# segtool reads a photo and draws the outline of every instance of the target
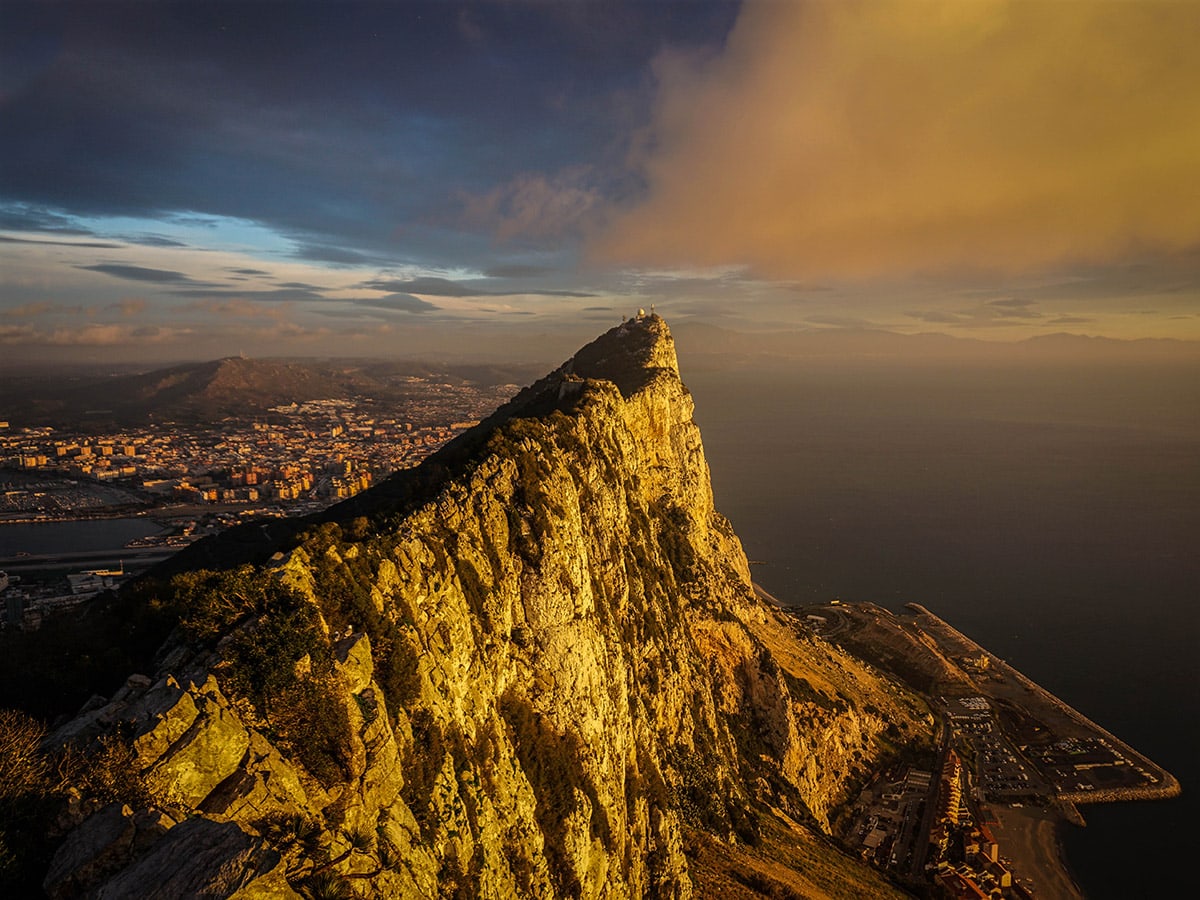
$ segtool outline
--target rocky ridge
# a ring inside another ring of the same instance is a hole
[[[919,700],[755,597],[743,551],[727,521],[716,512],[691,398],[680,380],[672,337],[661,318],[646,315],[606,333],[414,473],[402,473],[290,536],[268,561],[141,584],[143,602],[176,609],[181,620],[150,675],[135,675],[111,698],[96,698],[49,738],[51,745],[80,747],[97,768],[115,761],[134,777],[119,791],[77,788],[59,819],[61,839],[43,883],[50,897],[290,896],[684,898],[705,895],[684,845],[698,832],[731,846],[765,846],[785,823],[786,834],[883,897],[891,888],[824,842],[831,816],[870,768],[908,742],[928,740],[930,723]],[[811,887],[823,881],[815,871],[796,875]]]

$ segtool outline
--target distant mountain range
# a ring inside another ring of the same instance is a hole
[[[473,383],[484,387],[526,383],[538,369],[532,367],[483,365],[434,366],[410,361],[244,359],[233,357],[206,362],[186,364],[144,372],[65,371],[31,374],[9,373],[0,387],[0,417],[15,425],[103,423],[136,424],[154,421],[217,421],[225,417],[261,413],[275,406],[324,399],[369,399],[392,406],[426,392],[430,383],[460,386]]]
[[[1037,364],[1093,362],[1100,363],[1157,362],[1164,363],[1200,362],[1200,342],[1170,339],[1123,340],[1066,333],[1045,334],[1018,341],[988,341],[936,333],[903,334],[875,329],[835,328],[761,332],[741,332],[705,324],[684,322],[671,326],[682,357],[691,362],[725,365],[734,362],[768,364],[774,361],[867,361],[921,363],[957,363],[961,362]]]
[[[261,413],[274,406],[320,399],[369,398],[389,407],[428,394],[428,384],[495,386],[527,384],[546,368],[546,361],[484,364],[436,363],[409,360],[311,359],[247,359],[232,357],[151,370],[82,368],[6,369],[0,379],[0,418],[15,425],[129,425],[157,421],[201,422]],[[881,330],[845,328],[744,332],[684,320],[672,326],[686,369],[793,366],[798,364],[919,365],[1200,364],[1200,342],[1168,339],[1120,340],[1063,333],[1039,336],[1016,342],[987,341],[935,333],[906,335]],[[519,353],[530,360],[529,346]]]

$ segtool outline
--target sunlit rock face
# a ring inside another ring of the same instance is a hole
[[[45,882],[54,897],[280,896],[338,890],[376,897],[691,898],[694,888],[682,842],[686,828],[700,828],[733,842],[756,842],[761,818],[771,807],[822,831],[851,784],[893,743],[926,728],[916,702],[756,598],[743,551],[728,522],[714,510],[707,462],[667,325],[654,315],[633,319],[605,334],[415,472],[402,474],[331,512],[262,564],[185,591],[179,580],[143,590],[158,597],[186,596],[190,604],[153,677],[136,676],[111,700],[98,700],[55,736],[60,741],[121,743],[136,784],[107,804],[82,790],[63,820],[68,833]],[[200,608],[220,623],[199,627]],[[250,585],[268,599],[249,602]]]

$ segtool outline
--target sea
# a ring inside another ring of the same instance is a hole
[[[51,522],[18,523],[0,522],[0,557],[12,557],[23,552],[34,555],[73,552],[117,550],[124,547],[129,541],[157,534],[163,530],[159,524],[148,518],[122,518]]]
[[[1007,365],[795,364],[689,371],[683,359],[683,376],[694,396],[717,503],[744,542],[754,579],[785,604],[868,600],[893,609],[918,601],[1175,775],[1184,789],[1178,799],[1083,806],[1086,828],[1064,826],[1066,857],[1076,880],[1092,900],[1173,897],[1194,853],[1194,829],[1200,813],[1200,366]]]

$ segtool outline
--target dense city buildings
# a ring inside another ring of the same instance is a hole
[[[145,517],[144,537],[110,542],[103,551],[81,552],[69,542],[51,554],[31,553],[17,541],[6,540],[0,558],[1,628],[37,629],[46,615],[71,609],[202,537],[249,518],[301,515],[351,497],[397,470],[413,466],[492,411],[517,390],[516,385],[434,381],[406,375],[413,390],[397,405],[368,397],[321,399],[287,403],[199,424],[171,421],[118,428],[17,425],[0,420],[0,528],[43,523]],[[108,531],[112,521],[93,524]]]
[[[77,518],[137,507],[162,507],[174,504],[260,507],[280,511],[317,506],[352,496],[393,471],[413,465],[473,424],[516,387],[438,386],[420,403],[411,404],[399,415],[380,415],[371,400],[329,399],[275,406],[264,413],[201,425],[154,424],[98,434],[53,427],[0,427],[0,484],[0,520],[37,521]]]

